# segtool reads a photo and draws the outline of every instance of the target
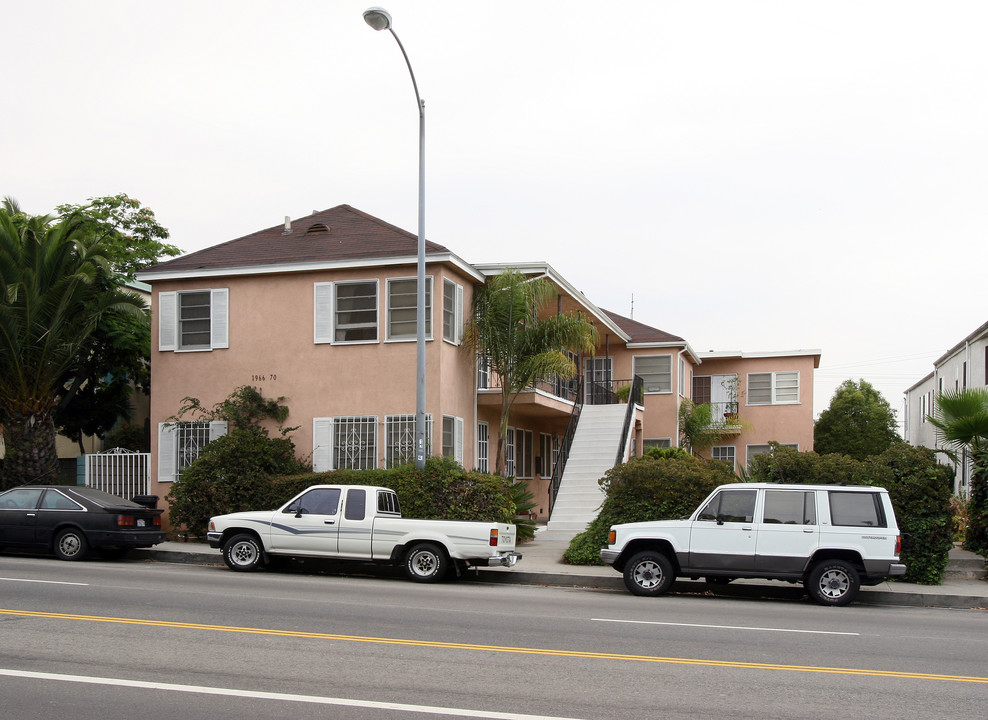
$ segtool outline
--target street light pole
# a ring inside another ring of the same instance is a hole
[[[386,29],[392,34],[402,52],[411,77],[419,114],[419,174],[418,207],[417,269],[416,358],[416,404],[415,427],[415,463],[418,470],[425,467],[426,451],[426,411],[425,294],[425,174],[424,166],[425,156],[425,105],[419,94],[417,84],[411,64],[403,45],[393,29],[391,15],[381,7],[372,7],[364,12],[363,16],[368,25],[377,31]]]

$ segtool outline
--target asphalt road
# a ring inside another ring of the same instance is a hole
[[[624,592],[473,583],[419,585],[396,579],[288,573],[237,574],[220,567],[130,561],[67,563],[48,558],[0,555],[0,713],[6,720],[68,718],[75,720],[151,717],[163,720],[287,717],[298,718],[652,718],[970,718],[983,716],[988,696],[988,618],[983,611],[861,606],[826,608],[803,602],[694,597],[638,598]]]

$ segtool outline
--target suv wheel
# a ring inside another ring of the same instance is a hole
[[[850,563],[840,560],[825,560],[814,565],[810,571],[805,583],[805,588],[812,599],[821,605],[836,606],[844,606],[852,602],[857,595],[860,587],[860,578],[856,569]]]
[[[658,596],[668,591],[675,579],[675,573],[671,563],[665,555],[655,551],[643,551],[633,555],[624,567],[624,582],[629,591],[633,594],[641,596]]]

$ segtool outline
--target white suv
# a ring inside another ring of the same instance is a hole
[[[891,502],[885,488],[860,486],[739,483],[718,487],[690,517],[679,520],[619,524],[610,529],[607,548],[600,550],[600,559],[623,573],[626,586],[635,595],[656,596],[668,591],[677,575],[722,584],[738,578],[777,579],[803,583],[812,600],[825,605],[846,605],[854,599],[861,585],[875,585],[890,577],[905,575],[906,566],[899,563],[900,537]]]

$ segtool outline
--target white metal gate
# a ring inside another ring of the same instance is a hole
[[[85,459],[85,485],[128,499],[143,495],[148,495],[150,491],[150,454],[136,452],[120,448],[116,448],[97,454],[86,454]]]

